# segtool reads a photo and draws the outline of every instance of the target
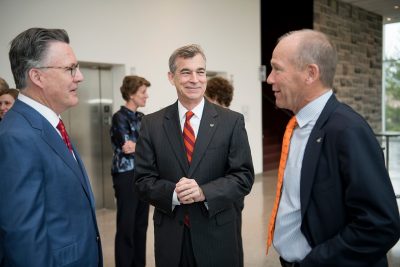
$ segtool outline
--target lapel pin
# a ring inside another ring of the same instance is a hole
[[[210,124],[210,127],[214,127],[214,124]]]
[[[322,141],[322,137],[318,138],[317,141],[316,139],[317,143],[321,143]]]

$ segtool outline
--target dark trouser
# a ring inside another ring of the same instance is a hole
[[[239,266],[242,267],[244,266],[243,246],[242,241],[242,211],[244,207],[244,197],[235,202],[235,208],[237,215],[237,232],[238,242],[239,260]]]
[[[183,242],[182,246],[181,257],[179,267],[197,267],[194,254],[192,244],[190,233],[190,229],[186,226],[184,226]]]
[[[113,180],[115,195],[117,202],[117,227],[115,239],[115,261],[116,267],[144,267],[146,262],[146,236],[148,223],[149,205],[139,199],[133,190],[134,171],[113,174]]]

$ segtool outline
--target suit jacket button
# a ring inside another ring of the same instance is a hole
[[[99,242],[100,238],[99,236],[96,236],[96,242]]]

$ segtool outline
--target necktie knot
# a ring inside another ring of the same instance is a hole
[[[293,130],[297,125],[297,121],[295,116],[293,116],[289,121],[286,127],[287,131],[288,130],[294,131]]]
[[[190,120],[194,115],[195,114],[191,111],[187,111],[186,114],[186,121],[190,121]]]
[[[72,151],[72,146],[70,142],[69,138],[62,120],[60,119],[58,124],[56,128],[60,131],[62,138],[64,142],[70,151],[71,153]]]

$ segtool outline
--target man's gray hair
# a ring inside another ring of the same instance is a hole
[[[169,59],[169,68],[171,73],[175,73],[176,69],[176,59],[179,58],[192,58],[199,54],[203,57],[204,61],[206,61],[206,58],[204,53],[202,49],[199,45],[195,44],[191,44],[179,48],[175,50],[172,54]]]
[[[10,45],[9,58],[13,75],[17,89],[23,89],[28,85],[26,83],[29,70],[35,67],[39,67],[42,61],[46,56],[50,42],[58,41],[59,42],[69,43],[69,38],[67,32],[62,29],[31,28],[21,33],[12,40]]]

